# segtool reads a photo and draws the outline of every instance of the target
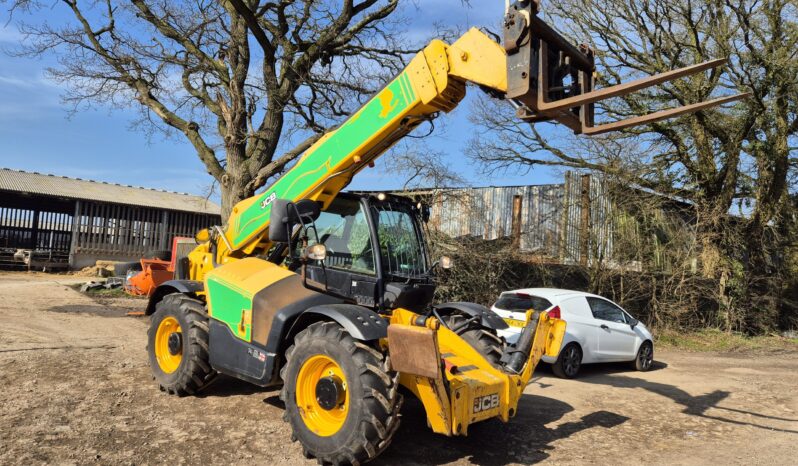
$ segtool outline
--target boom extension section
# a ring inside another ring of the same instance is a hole
[[[539,0],[517,1],[509,7],[504,22],[504,47],[507,54],[507,70],[508,86],[506,98],[514,101],[518,116],[525,121],[536,122],[553,120],[565,125],[578,134],[594,135],[658,121],[742,99],[750,94],[744,93],[657,112],[612,123],[594,126],[594,104],[605,99],[627,95],[639,90],[701,72],[727,64],[727,59],[716,59],[605,88],[594,90],[595,63],[593,53],[587,45],[574,46],[537,16],[539,9]]]

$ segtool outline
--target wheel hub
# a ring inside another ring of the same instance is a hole
[[[296,378],[296,404],[307,429],[319,436],[326,437],[332,436],[343,427],[348,417],[350,401],[350,392],[347,379],[340,365],[332,357],[322,354],[315,354],[302,363]]]
[[[168,342],[168,350],[171,355],[177,355],[181,353],[183,344],[182,343],[182,333],[178,332],[174,332],[169,334],[167,344]]]
[[[316,399],[320,407],[325,410],[329,411],[341,405],[345,399],[345,390],[340,379],[334,376],[330,376],[319,379],[315,389]]]
[[[159,366],[162,371],[167,374],[173,373],[180,367],[182,360],[183,339],[182,338],[182,329],[177,319],[173,316],[167,314],[158,324],[154,342],[152,350]]]

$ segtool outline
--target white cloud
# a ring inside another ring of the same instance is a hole
[[[6,76],[0,75],[0,87],[7,86],[19,87],[26,88],[31,88],[36,87],[39,83],[36,82],[36,80],[25,79],[11,76]]]
[[[14,27],[10,25],[0,27],[0,43],[20,43],[23,37],[21,33]]]

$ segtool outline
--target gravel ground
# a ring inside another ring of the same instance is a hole
[[[276,390],[259,388],[230,379],[220,379],[200,397],[176,398],[160,392],[150,376],[145,350],[146,318],[126,317],[127,311],[143,309],[143,301],[122,298],[94,300],[69,288],[75,277],[0,272],[0,464],[153,464],[316,464],[303,458],[298,444],[291,443]],[[558,380],[544,367],[534,379],[520,403],[518,416],[508,424],[491,421],[470,427],[468,438],[448,438],[430,433],[420,404],[411,400],[404,404],[402,425],[391,446],[374,464],[475,464],[494,465],[539,463],[618,464],[798,464],[798,353],[781,351],[762,353],[686,353],[658,350],[656,370],[642,374],[617,365],[588,366],[579,380]]]

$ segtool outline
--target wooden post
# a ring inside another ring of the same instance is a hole
[[[161,217],[161,221],[160,236],[158,244],[159,244],[158,249],[163,250],[171,249],[170,245],[167,244],[167,231],[169,219],[169,213],[167,210],[163,210]]]
[[[40,210],[34,210],[33,215],[31,229],[32,229],[31,234],[31,249],[36,250],[37,248],[39,228],[39,224]]]
[[[75,264],[75,256],[79,241],[81,218],[81,201],[77,200],[75,203],[75,209],[72,223],[69,256],[69,262],[70,268],[74,268]]]
[[[569,212],[572,207],[571,204],[571,172],[566,172],[563,187],[562,202],[560,219],[559,244],[559,254],[560,262],[563,263],[568,259],[568,239]]]
[[[590,234],[590,210],[591,206],[590,191],[590,175],[582,175],[581,203],[580,234],[580,264],[583,266],[588,266]]]
[[[512,247],[515,249],[520,249],[522,225],[522,195],[515,195],[513,198],[511,231],[512,239]]]

